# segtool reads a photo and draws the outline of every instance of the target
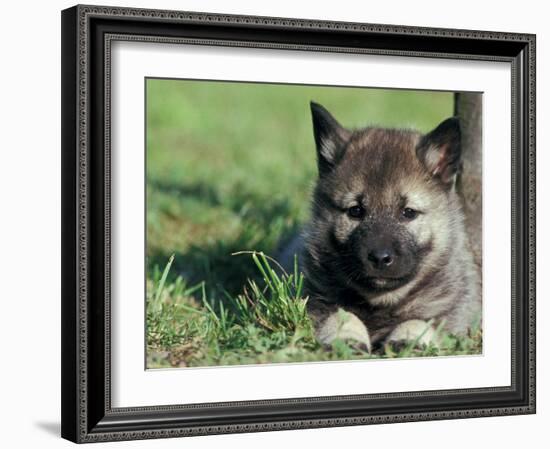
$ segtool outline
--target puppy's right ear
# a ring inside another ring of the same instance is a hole
[[[338,163],[344,155],[347,143],[352,133],[340,125],[332,115],[322,106],[314,102],[310,103],[312,115],[314,136],[317,150],[317,155],[319,175],[322,176],[330,172]]]

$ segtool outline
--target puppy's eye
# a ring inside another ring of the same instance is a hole
[[[419,212],[411,208],[405,207],[407,208],[403,208],[401,212],[403,217],[407,219],[408,220],[412,220],[416,218],[418,216]]]
[[[350,217],[355,219],[359,219],[363,217],[365,214],[365,209],[360,205],[357,205],[350,207],[347,212]]]

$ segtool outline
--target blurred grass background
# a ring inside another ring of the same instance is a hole
[[[186,301],[194,307],[198,292],[213,304],[241,294],[248,278],[257,278],[258,271],[249,257],[230,255],[239,251],[260,251],[273,256],[280,242],[294,234],[309,215],[309,199],[316,176],[316,160],[309,105],[311,99],[323,105],[346,127],[362,127],[368,125],[415,128],[425,133],[453,114],[453,93],[379,89],[157,79],[148,79],[146,83],[147,242],[146,250],[148,291],[152,291],[171,255],[175,256],[166,280],[167,290],[177,282],[190,286],[202,284]],[[162,332],[149,322],[147,333],[148,350],[157,355],[150,360],[150,366],[161,366],[178,345],[187,344],[192,338],[181,329],[182,321],[193,318],[180,311],[176,316],[168,317]],[[223,355],[218,357],[195,358],[195,364],[224,364]]]

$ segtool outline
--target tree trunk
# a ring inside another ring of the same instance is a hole
[[[462,170],[458,178],[457,186],[464,199],[464,207],[466,218],[466,226],[476,263],[481,267],[482,255],[482,95],[478,93],[455,93],[455,99],[454,112],[460,121],[462,133]]]

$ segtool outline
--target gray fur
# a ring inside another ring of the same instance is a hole
[[[422,341],[426,342],[434,335],[433,330],[442,324],[444,330],[457,335],[466,334],[481,313],[480,274],[473,258],[465,228],[462,201],[455,189],[455,178],[460,166],[460,130],[454,118],[447,120],[429,134],[423,135],[415,131],[378,128],[344,129],[322,106],[312,103],[314,132],[318,153],[319,177],[312,200],[312,217],[301,236],[293,240],[285,255],[299,253],[308,297],[308,310],[315,323],[318,337],[325,343],[339,337],[335,316],[341,309],[358,317],[347,321],[346,336],[369,334],[368,344],[380,345],[389,340],[419,337],[418,332],[425,332]],[[410,219],[405,218],[405,208],[419,214]],[[359,207],[360,218],[350,216],[352,207]]]

